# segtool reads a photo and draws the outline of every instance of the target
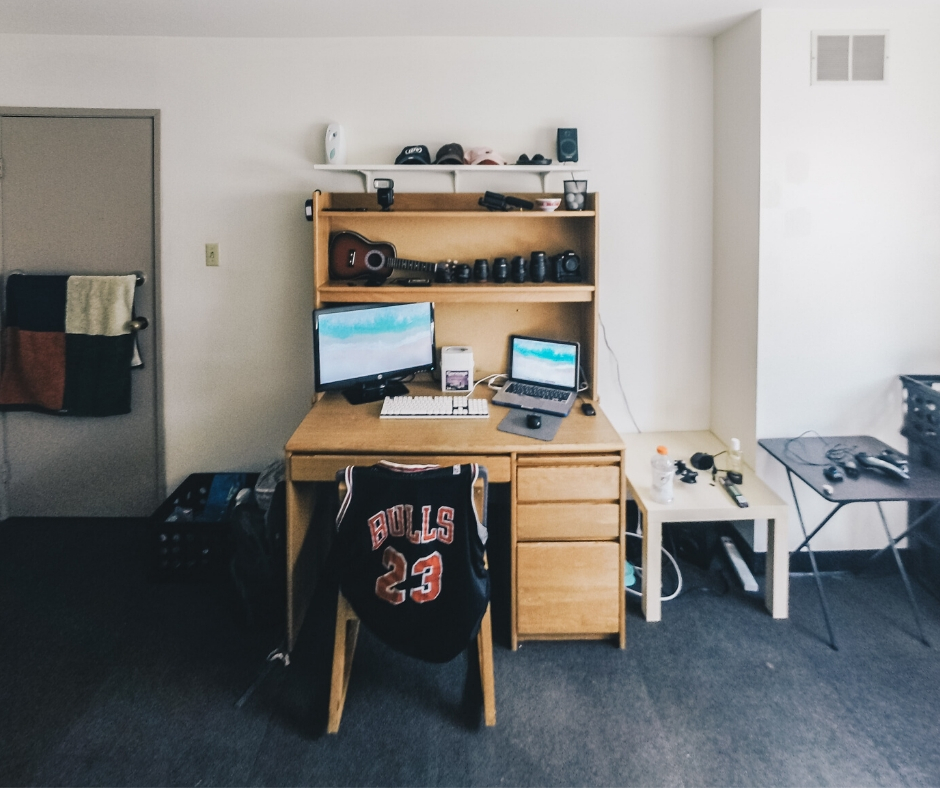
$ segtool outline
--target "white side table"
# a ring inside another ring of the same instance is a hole
[[[636,501],[642,518],[643,532],[642,560],[643,564],[642,607],[647,622],[661,621],[661,564],[662,526],[664,522],[705,522],[768,519],[768,545],[765,602],[774,619],[788,618],[789,550],[787,531],[788,505],[758,478],[753,469],[745,465],[742,470],[743,482],[738,486],[748,501],[748,508],[739,508],[720,485],[712,486],[710,472],[700,472],[695,485],[675,481],[673,502],[661,504],[651,500],[651,458],[659,445],[667,446],[671,460],[682,459],[691,468],[690,458],[694,452],[705,452],[714,455],[728,448],[710,431],[623,434],[626,451],[625,473],[628,490]],[[722,455],[716,463],[721,468],[726,457]]]

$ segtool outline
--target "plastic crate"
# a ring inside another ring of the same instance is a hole
[[[149,548],[151,576],[155,579],[208,579],[217,576],[226,570],[232,553],[231,522],[230,518],[235,496],[240,489],[253,486],[258,477],[258,473],[197,473],[189,476],[157,509],[151,517]]]
[[[905,413],[901,433],[910,441],[915,441],[933,450],[940,451],[940,375],[901,375],[900,379],[903,387]]]

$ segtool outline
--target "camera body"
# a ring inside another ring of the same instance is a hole
[[[551,269],[554,281],[561,283],[578,283],[582,282],[581,263],[580,257],[572,250],[567,250],[551,257]]]
[[[373,186],[376,190],[378,203],[383,211],[388,211],[394,202],[394,181],[390,179],[373,179]]]

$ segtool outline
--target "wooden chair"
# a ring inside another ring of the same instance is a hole
[[[327,733],[338,733],[344,707],[360,623],[359,619],[340,590],[338,596]],[[496,721],[490,604],[488,604],[476,638],[483,698],[484,721],[486,726],[494,726]],[[473,498],[478,512],[483,516],[486,493],[486,477],[476,479],[473,488]],[[346,486],[344,482],[339,483],[340,502],[346,497]]]

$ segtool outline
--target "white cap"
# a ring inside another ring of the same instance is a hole
[[[730,443],[732,451],[740,451],[740,441],[736,438],[732,438]]]

